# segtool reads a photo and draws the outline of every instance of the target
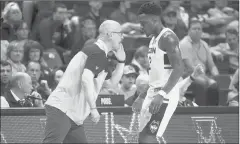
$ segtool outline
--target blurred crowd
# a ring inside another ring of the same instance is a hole
[[[1,107],[19,107],[26,106],[43,107],[44,103],[61,79],[68,64],[73,56],[80,51],[86,45],[94,42],[98,35],[98,27],[105,19],[111,19],[119,22],[122,26],[122,30],[126,39],[130,37],[136,37],[141,38],[145,37],[138,22],[136,11],[142,3],[142,1],[122,0],[117,2],[94,0],[84,2],[64,1],[23,1],[11,2],[1,1],[2,12],[1,19],[1,61],[0,65],[1,69]],[[179,106],[215,106],[220,105],[239,106],[239,100],[239,16],[239,1],[215,0],[216,1],[204,0],[175,0],[169,1],[155,0],[163,9],[161,16],[163,25],[173,30],[179,38],[180,42],[180,48],[185,67],[185,71],[183,78],[190,76],[194,71],[193,67],[199,64],[203,65],[205,73],[196,77],[192,83],[186,83],[182,88]],[[138,95],[144,93],[148,87],[148,71],[149,65],[147,56],[148,52],[148,43],[134,48],[132,56],[125,66],[123,75],[118,85],[112,86],[105,82],[100,94],[124,95],[126,106],[131,106]],[[116,64],[113,53],[109,53],[109,57],[112,57],[112,70]],[[126,54],[129,48],[125,47]],[[23,99],[30,102],[22,102]],[[35,98],[28,98],[32,96],[33,94]]]

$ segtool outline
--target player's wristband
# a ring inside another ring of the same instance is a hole
[[[167,96],[166,92],[165,92],[162,90],[161,90],[157,93],[162,96],[164,97],[162,98],[168,99]]]
[[[127,60],[119,61],[121,60],[117,60],[119,64],[120,63],[125,63],[126,61]]]
[[[190,79],[193,81],[195,81],[195,78],[191,75],[190,74]]]

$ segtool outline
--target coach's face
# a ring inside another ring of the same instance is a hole
[[[111,38],[110,38],[112,42],[112,46],[114,51],[115,51],[120,48],[120,47],[122,43],[123,37],[123,33],[121,31],[121,25],[119,24],[120,25],[116,25],[114,29],[114,30],[111,31]]]
[[[138,16],[139,21],[141,25],[143,31],[148,37],[153,34],[154,34],[154,29],[155,25],[153,19],[151,18],[153,17],[145,14],[142,14]]]

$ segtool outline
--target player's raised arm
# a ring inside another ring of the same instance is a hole
[[[176,84],[180,78],[183,74],[184,70],[184,68],[182,60],[181,53],[179,47],[179,41],[176,35],[175,34],[166,32],[166,33],[163,37],[162,41],[164,41],[161,44],[159,40],[159,47],[166,51],[168,58],[173,69],[172,73],[171,73],[169,78],[167,82],[163,88],[162,90],[167,94],[168,93],[169,93]]]

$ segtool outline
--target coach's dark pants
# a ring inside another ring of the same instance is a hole
[[[67,115],[60,110],[54,107],[47,105],[45,105],[46,117],[47,115],[46,125],[44,135],[43,143],[87,143],[87,141],[83,125],[78,126],[75,122],[70,119]]]

